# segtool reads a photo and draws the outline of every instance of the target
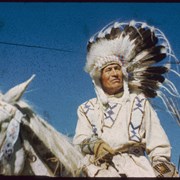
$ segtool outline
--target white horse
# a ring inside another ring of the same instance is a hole
[[[14,87],[4,94],[0,94],[0,175],[33,175],[52,176],[56,176],[71,177],[80,176],[81,171],[78,167],[78,163],[82,160],[82,155],[73,145],[70,138],[60,133],[44,120],[34,112],[28,103],[20,99],[27,87],[34,77],[34,74],[30,79]]]

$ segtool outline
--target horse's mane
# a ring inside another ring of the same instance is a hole
[[[21,125],[21,135],[25,139],[27,139],[30,144],[34,149],[34,150],[37,154],[37,155],[43,162],[43,163],[47,165],[53,173],[53,175],[58,175],[59,173],[57,170],[58,166],[62,168],[65,168],[63,172],[60,172],[62,173],[66,176],[68,175],[77,176],[78,172],[78,163],[82,157],[82,156],[78,150],[74,147],[70,138],[57,131],[57,130],[45,121],[42,117],[38,116],[28,104],[24,101],[20,101],[17,105],[21,112],[27,116],[23,119],[23,123]]]

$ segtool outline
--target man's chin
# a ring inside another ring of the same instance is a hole
[[[118,86],[114,86],[114,88],[113,86],[114,92],[119,92],[123,91],[123,87]]]
[[[118,83],[120,82],[116,82],[112,84],[112,88],[118,89],[122,88],[122,84]]]

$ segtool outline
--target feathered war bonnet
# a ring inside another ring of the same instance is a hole
[[[106,95],[102,89],[100,81],[101,69],[107,65],[113,63],[113,62],[118,63],[122,66],[122,70],[124,77],[124,96],[130,92],[143,93],[148,98],[153,98],[157,96],[161,98],[167,109],[171,114],[172,116],[176,118],[177,122],[180,123],[180,111],[177,106],[179,102],[172,100],[173,97],[179,98],[180,96],[175,86],[169,79],[166,75],[169,71],[173,72],[179,77],[178,69],[176,71],[172,69],[171,64],[176,64],[178,68],[179,62],[172,51],[170,44],[163,32],[158,29],[143,22],[137,22],[133,20],[129,22],[115,22],[111,23],[98,32],[89,39],[87,46],[87,59],[85,67],[85,71],[89,73],[94,83],[95,89],[97,96],[103,104],[106,104],[108,100]]]

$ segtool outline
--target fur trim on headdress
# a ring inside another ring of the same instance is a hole
[[[124,74],[130,92],[144,93],[146,97],[151,98],[158,96],[162,99],[168,109],[175,118],[180,122],[179,111],[178,107],[177,107],[168,101],[168,96],[170,95],[173,97],[179,98],[180,96],[174,84],[163,75],[169,72],[173,72],[179,77],[179,73],[171,68],[171,63],[178,65],[180,63],[177,59],[172,50],[169,42],[164,34],[158,29],[143,22],[130,21],[129,23],[125,23],[115,22],[110,24],[94,35],[90,39],[87,46],[87,61],[85,67],[85,71],[89,73],[93,80],[95,87],[96,93],[105,104],[106,100],[105,95],[98,80],[100,76],[102,68],[108,64],[113,63],[117,63],[122,66],[123,76]],[[159,64],[163,61],[166,64]],[[175,108],[177,110],[171,110]],[[162,89],[164,90],[162,93]]]

